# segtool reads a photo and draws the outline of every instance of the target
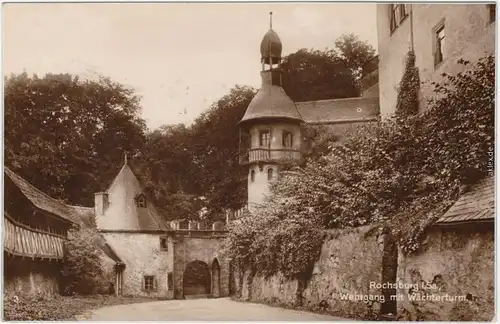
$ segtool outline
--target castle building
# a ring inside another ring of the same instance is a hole
[[[269,195],[270,185],[279,175],[281,165],[288,162],[300,162],[311,143],[307,142],[304,138],[303,130],[304,126],[315,127],[321,127],[321,131],[338,136],[340,141],[351,130],[358,125],[377,121],[379,112],[378,103],[378,81],[372,77],[376,70],[376,58],[374,58],[375,68],[370,70],[372,79],[361,97],[301,102],[294,102],[286,93],[282,86],[282,80],[280,66],[282,59],[282,44],[278,34],[272,29],[272,19],[269,31],[264,35],[260,47],[262,68],[261,73],[262,82],[261,87],[250,103],[240,123],[240,164],[248,166],[248,205],[249,211],[266,203],[265,199]]]
[[[379,63],[379,80],[381,117],[384,118],[394,114],[397,100],[397,89],[405,68],[405,59],[409,51],[413,50],[415,57],[415,64],[418,69],[420,79],[423,83],[420,90],[420,108],[423,112],[426,108],[427,99],[433,97],[433,88],[430,82],[442,80],[442,73],[454,74],[463,71],[464,67],[456,62],[461,58],[475,64],[480,57],[495,53],[495,34],[496,8],[495,4],[441,4],[429,3],[423,4],[413,3],[389,4],[377,4],[377,20]]]

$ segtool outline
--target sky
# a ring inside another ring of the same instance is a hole
[[[213,103],[226,94],[236,84],[260,87],[260,41],[269,28],[269,12],[273,11],[273,28],[278,34],[283,44],[283,56],[303,48],[323,49],[332,47],[336,38],[346,33],[354,33],[377,49],[376,14],[375,3],[157,3],[4,3],[3,28],[3,74],[23,73],[43,75],[47,73],[69,73],[88,78],[103,75],[132,88],[141,96],[142,116],[151,130],[165,124],[190,123]]]

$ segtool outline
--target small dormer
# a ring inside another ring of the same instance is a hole
[[[143,193],[139,193],[134,199],[136,204],[136,207],[141,208],[146,208],[147,206],[147,201],[145,195]]]

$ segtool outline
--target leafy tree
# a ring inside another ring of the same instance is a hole
[[[129,89],[106,78],[101,78],[97,81],[83,80],[68,74],[48,74],[41,78],[35,75],[31,77],[24,73],[5,77],[5,163],[34,185],[51,196],[62,199],[72,204],[93,205],[93,193],[102,190],[101,184],[106,184],[110,182],[122,160],[124,150],[137,155],[142,149],[145,125],[139,117],[140,110],[138,97]]]
[[[344,34],[335,41],[335,50],[338,56],[343,60],[345,64],[351,71],[357,81],[359,81],[366,73],[365,69],[366,63],[372,59],[375,55],[375,49],[365,41],[361,41],[355,34]]]
[[[363,67],[374,55],[375,51],[372,46],[359,40],[357,36],[351,34],[344,35],[335,41],[335,47],[332,49],[327,49],[323,51],[302,49],[285,57],[281,66],[283,73],[283,87],[289,96],[295,101],[308,101],[341,98],[356,97],[360,95],[360,80],[363,74]]]
[[[230,92],[215,103],[195,121],[191,128],[192,134],[193,163],[198,170],[197,177],[200,191],[207,199],[207,205],[210,209],[208,214],[220,214],[223,208],[241,208],[246,202],[246,170],[239,163],[239,129],[238,125],[255,93],[255,90],[249,87],[236,86]]]

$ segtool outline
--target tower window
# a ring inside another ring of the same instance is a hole
[[[292,133],[287,131],[283,131],[283,138],[282,136],[283,144],[282,142],[283,147],[292,147],[293,141],[292,142],[293,137]]]
[[[274,170],[271,168],[269,168],[267,172],[268,180],[269,181],[271,181],[273,178],[274,174]]]
[[[255,170],[251,170],[250,175],[251,182],[254,182],[255,180]]]
[[[264,131],[260,131],[259,136],[259,145],[262,147],[269,147],[270,145],[270,131],[266,130]]]
[[[445,29],[444,22],[438,25],[435,29],[435,53],[434,51],[435,66],[439,64],[444,60],[445,38]]]

